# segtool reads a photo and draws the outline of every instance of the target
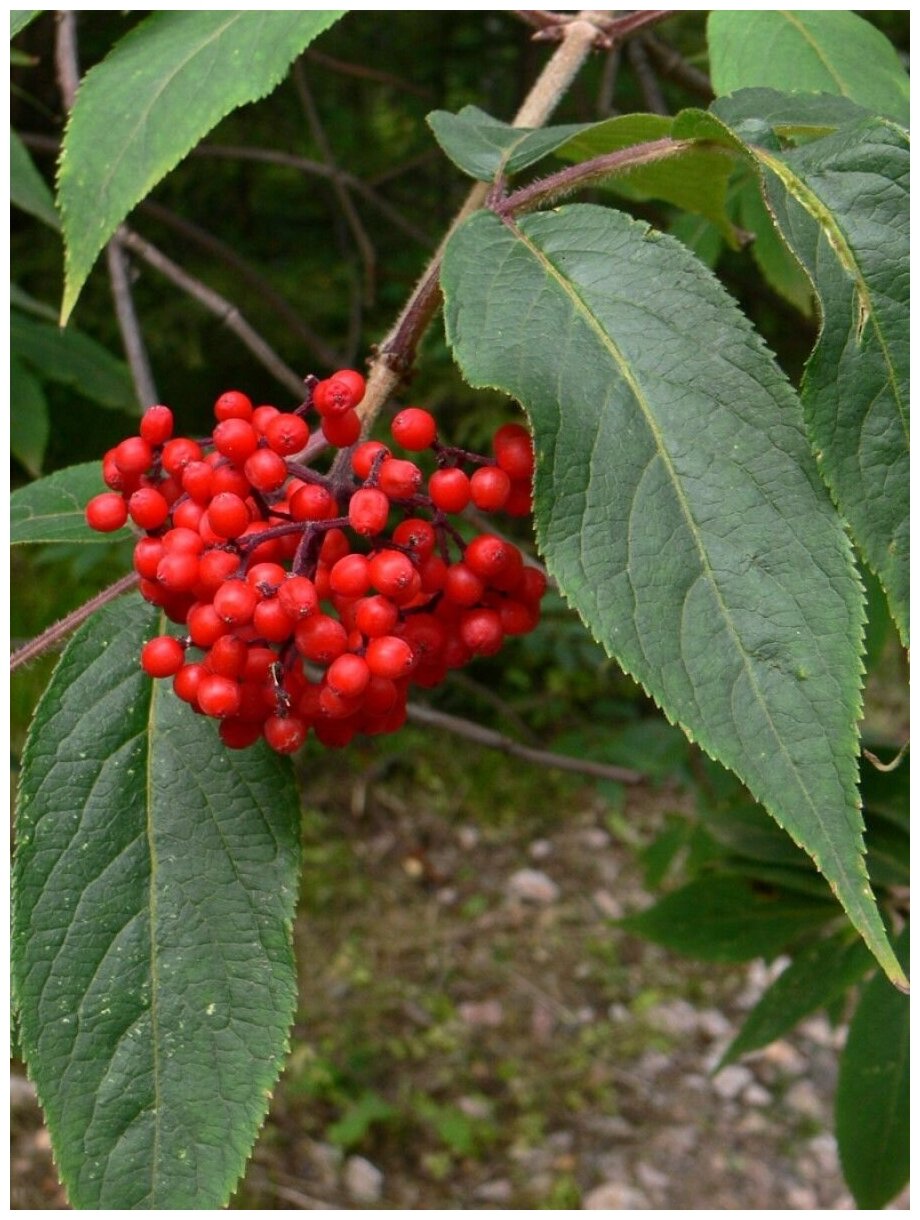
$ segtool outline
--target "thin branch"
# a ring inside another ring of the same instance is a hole
[[[862,754],[873,767],[880,772],[886,773],[894,771],[902,762],[909,748],[909,740],[904,743],[892,760],[887,763],[883,763],[876,754],[867,748],[863,748]]]
[[[106,245],[106,255],[110,281],[121,338],[134,384],[136,397],[142,409],[158,402],[159,398],[150,363],[136,311],[130,283],[130,274],[127,256],[118,242],[113,240]]]
[[[527,746],[503,734],[462,718],[438,711],[420,704],[408,703],[408,719],[419,724],[444,730],[462,738],[538,765],[631,785],[643,783],[646,777],[634,770],[574,757]]]
[[[135,586],[139,579],[137,573],[132,571],[109,586],[94,597],[48,628],[39,635],[12,653],[10,659],[10,671],[13,671],[51,649],[95,612]]]
[[[274,309],[277,313],[324,367],[330,370],[342,368],[345,363],[344,357],[330,346],[302,320],[298,312],[268,281],[261,273],[231,247],[208,231],[149,198],[139,205],[140,210],[171,228],[208,252],[239,274],[257,294],[262,302]]]
[[[59,11],[56,15],[55,63],[58,84],[65,110],[69,112],[73,105],[80,79],[76,26],[76,13],[72,11]]]
[[[596,106],[598,117],[602,119],[609,117],[614,113],[613,101],[621,58],[621,52],[619,47],[614,47],[607,54],[602,71]]]
[[[343,170],[332,170],[321,162],[278,150],[266,149],[254,147],[204,143],[192,151],[194,156],[258,161],[280,165],[329,180],[336,179],[353,189],[373,205],[397,228],[419,244],[429,248],[432,244],[431,238],[402,216],[400,212],[391,205],[366,183]]]
[[[243,317],[238,308],[218,293],[182,269],[154,246],[124,224],[117,232],[117,239],[216,317],[232,331],[271,375],[301,402],[304,395],[304,382],[277,354]]]
[[[661,74],[692,92],[696,93],[708,102],[715,98],[711,81],[707,74],[690,63],[675,49],[651,32],[642,35],[642,43]]]
[[[372,81],[406,92],[432,103],[436,100],[431,91],[387,72],[334,58],[310,47],[305,54],[307,59],[321,66],[342,74]]]
[[[376,252],[352,200],[349,188],[343,182],[333,152],[323,127],[319,113],[308,84],[302,61],[298,60],[294,67],[293,76],[296,90],[313,136],[324,162],[331,171],[330,181],[340,208],[360,253],[364,268],[364,287],[368,302],[372,304],[374,299],[377,258]]]
[[[638,84],[647,109],[654,114],[665,115],[670,113],[656,74],[643,45],[637,38],[627,42],[626,53]]]

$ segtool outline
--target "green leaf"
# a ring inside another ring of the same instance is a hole
[[[723,249],[723,239],[716,226],[703,217],[685,214],[676,217],[671,223],[668,231],[685,245],[707,266],[712,269],[716,266]]]
[[[715,278],[678,242],[610,210],[582,205],[529,216],[512,225],[485,211],[471,217],[450,237],[442,270],[447,338],[470,383],[501,389],[521,400],[531,418],[536,444],[535,515],[539,546],[559,587],[604,647],[706,751],[740,775],[754,796],[814,859],[869,946],[895,977],[900,977],[866,879],[855,765],[861,674],[862,597],[848,539],[818,480],[796,397],[743,315]]]
[[[13,38],[31,23],[32,20],[40,14],[41,10],[34,10],[30,11],[26,10],[12,10],[10,14],[11,30],[10,37]]]
[[[235,752],[221,747],[214,724],[189,712],[165,684],[153,684],[138,667],[140,642],[163,629],[156,611],[138,600],[118,600],[87,621],[68,646],[37,709],[23,757],[14,874],[13,968],[25,1055],[49,1124],[57,1165],[76,1208],[219,1208],[226,1204],[262,1121],[281,1065],[296,996],[291,930],[298,887],[299,805],[289,766],[265,748]]]
[[[876,815],[867,810],[866,814],[867,836],[867,865],[873,885],[877,887],[903,887],[908,890],[910,883],[910,842],[907,832],[884,818]]]
[[[139,408],[128,366],[96,341],[76,330],[42,322],[13,311],[11,317],[10,333],[12,350],[19,357],[32,365],[34,370],[44,380],[56,381],[71,386],[84,396],[104,407],[120,410],[137,415]]]
[[[48,305],[32,296],[15,283],[10,283],[10,305],[15,308],[38,317],[43,318],[56,324],[58,316],[57,312],[52,306]]]
[[[35,165],[25,145],[15,131],[11,129],[10,138],[10,191],[12,203],[57,231],[61,227],[50,189]]]
[[[829,1004],[864,977],[873,965],[873,960],[862,942],[853,942],[841,936],[821,938],[800,950],[790,964],[768,989],[750,1012],[742,1028],[721,1059],[719,1068],[782,1037],[808,1015]]]
[[[796,90],[839,94],[878,114],[889,115],[906,123],[909,118],[909,80],[896,51],[884,34],[851,11],[745,11],[714,10],[708,17],[708,36],[711,78],[716,94],[730,94],[742,88],[763,86],[785,92]]]
[[[268,94],[282,79],[293,59],[340,15],[340,11],[219,11],[156,12],[120,41],[102,63],[90,70],[82,80],[65,134],[59,173],[59,200],[65,239],[65,287],[61,322],[67,320],[99,252],[134,206],[231,110]]]
[[[10,540],[13,544],[66,542],[70,543],[101,544],[131,537],[130,531],[124,529],[108,534],[99,533],[87,527],[84,512],[88,500],[105,490],[99,461],[65,468],[16,490],[10,498]]]
[[[749,802],[702,810],[701,823],[720,845],[739,856],[794,868],[806,866],[814,876],[808,858],[780,829],[762,807]]]
[[[621,928],[673,950],[702,960],[718,962],[742,962],[758,957],[772,958],[781,952],[798,936],[826,922],[835,910],[833,903],[783,891],[764,892],[740,877],[710,876],[696,880],[666,896],[648,910],[620,921]]]
[[[881,582],[903,642],[907,644],[909,627],[909,436],[908,403],[909,339],[909,150],[905,137],[890,124],[872,120],[779,155],[756,146],[753,151],[764,168],[767,201],[781,232],[812,280],[823,316],[819,339],[806,368],[801,390],[806,421],[822,472],[864,558]]]
[[[909,998],[892,988],[885,978],[877,974],[866,986],[851,1022],[847,1042],[841,1056],[835,1108],[837,1145],[843,1173],[860,1209],[881,1209],[898,1194],[909,1178]],[[898,956],[906,968],[909,957],[907,929],[898,941]]]
[[[566,143],[575,134],[592,125],[576,124],[543,128],[517,128],[493,117],[475,106],[467,105],[456,114],[445,111],[432,111],[426,119],[441,148],[456,166],[469,176],[484,181],[490,181],[500,174],[513,174],[533,164]]]
[[[729,183],[738,162],[729,148],[713,144],[698,144],[684,149],[662,160],[638,166],[621,175],[608,179],[605,185],[618,194],[637,201],[662,200],[710,221],[733,249],[739,246],[739,235],[726,210],[726,200]],[[660,116],[639,114],[619,117],[587,126],[585,130],[557,150],[557,155],[564,160],[578,162],[639,143],[673,135],[673,121]]]
[[[798,144],[830,134],[841,127],[871,116],[872,112],[838,95],[821,93],[785,92],[762,88],[740,89],[729,97],[717,98],[710,104],[710,111],[731,128],[744,131],[745,138],[763,143],[763,139],[756,139],[754,133],[769,130],[782,141]]]
[[[759,178],[754,172],[740,176],[730,191],[728,207],[738,225],[753,236],[750,251],[765,280],[774,291],[793,306],[806,318],[812,319],[815,311],[813,287],[809,278],[777,232],[773,219],[762,197]]]
[[[31,475],[39,476],[49,436],[50,429],[47,403],[40,383],[14,355],[10,363],[10,392],[11,414],[10,446],[12,454]]]

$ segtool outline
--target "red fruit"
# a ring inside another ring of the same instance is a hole
[[[271,405],[263,404],[254,409],[252,417],[252,424],[259,436],[264,436],[268,427],[274,419],[282,413],[277,408]]]
[[[536,606],[515,600],[506,599],[498,608],[502,626],[505,635],[513,635],[526,634],[533,630],[538,624],[540,615]]]
[[[88,502],[85,511],[85,519],[90,528],[98,532],[113,532],[126,524],[128,516],[128,509],[126,501],[121,494],[113,491],[99,494]]]
[[[296,576],[290,576],[280,585],[278,593],[278,599],[286,614],[296,621],[309,616],[316,612],[319,601],[314,583],[306,577]]]
[[[274,595],[280,586],[287,579],[287,572],[280,564],[272,562],[261,562],[250,567],[246,574],[246,581],[263,597],[270,597]]]
[[[115,464],[122,473],[127,475],[140,474],[148,470],[153,462],[153,452],[149,443],[140,436],[135,436],[126,439],[116,446],[113,455]]]
[[[460,468],[444,468],[434,472],[428,482],[428,492],[436,507],[446,513],[457,513],[467,506],[471,497],[469,477]]]
[[[128,512],[135,524],[146,530],[154,530],[163,525],[169,515],[169,506],[166,500],[156,488],[150,487],[142,487],[133,493],[128,502]]]
[[[214,414],[218,421],[222,421],[233,418],[248,420],[252,417],[253,405],[247,394],[232,390],[224,393],[216,401],[214,407]]]
[[[244,474],[254,488],[264,493],[268,493],[279,489],[284,483],[288,476],[287,464],[282,456],[270,448],[257,449],[245,462],[243,469]]]
[[[360,403],[365,393],[365,380],[360,374],[352,370],[341,370],[328,379],[319,382],[313,389],[312,404],[321,416],[328,419],[346,414]]]
[[[428,448],[435,442],[437,434],[436,423],[432,415],[424,409],[413,407],[408,407],[399,412],[394,418],[391,424],[391,432],[395,441],[409,451],[420,451]]]
[[[197,531],[205,512],[204,506],[191,499],[185,499],[173,509],[172,517],[174,525]]]
[[[356,604],[354,614],[355,626],[362,635],[369,638],[390,634],[396,626],[399,615],[398,609],[392,601],[380,595],[363,598]]]
[[[406,676],[415,667],[416,659],[412,647],[404,640],[396,636],[386,635],[371,640],[368,644],[365,659],[371,673],[378,677],[394,679]]]
[[[515,555],[520,561],[520,554],[513,545],[492,534],[483,534],[475,538],[467,545],[464,555],[464,563],[486,582],[491,582],[515,562]]]
[[[142,416],[139,429],[141,437],[151,446],[161,445],[167,441],[172,435],[174,420],[172,411],[166,405],[153,405],[146,410]]]
[[[308,659],[323,665],[328,665],[345,651],[347,646],[347,633],[345,627],[336,619],[326,614],[318,613],[300,621],[295,630],[295,643],[299,652]]]
[[[351,526],[359,534],[369,537],[380,533],[385,527],[389,516],[390,502],[386,493],[378,488],[361,488],[354,492],[349,503],[348,515]]]
[[[500,467],[506,471],[512,479],[519,480],[529,479],[534,471],[534,457],[532,440],[526,428],[517,424],[507,424],[497,430],[493,439],[493,451]]]
[[[161,540],[165,551],[169,553],[184,552],[199,555],[202,551],[205,544],[198,531],[183,527],[176,527],[169,530],[163,535]]]
[[[270,421],[265,431],[265,435],[271,449],[280,455],[287,456],[298,452],[304,448],[309,438],[309,426],[302,417],[289,413],[281,413]]]
[[[199,557],[190,551],[180,551],[170,552],[166,551],[157,566],[156,581],[166,589],[175,593],[191,592],[197,585],[199,578]]]
[[[393,541],[412,550],[419,559],[425,558],[433,552],[436,542],[436,532],[431,523],[420,518],[409,518],[399,523],[393,532]]]
[[[180,476],[185,467],[189,462],[202,460],[202,451],[198,443],[189,438],[179,437],[165,442],[161,456],[161,463],[165,471],[174,476]]]
[[[251,491],[250,485],[243,472],[232,465],[229,461],[221,458],[219,463],[213,468],[212,489],[212,495],[229,492],[238,496],[245,500]]]
[[[218,614],[211,603],[198,603],[189,610],[186,623],[191,640],[197,647],[206,649],[211,647],[217,639],[228,632],[228,626]]]
[[[205,656],[203,663],[208,672],[234,678],[240,677],[244,669],[248,652],[247,644],[237,636],[229,633],[221,636],[215,641]]]
[[[520,481],[512,480],[511,490],[508,499],[503,507],[503,511],[509,516],[518,517],[529,516],[533,510],[533,498],[530,479]]]
[[[219,729],[219,735],[224,744],[231,749],[244,749],[256,743],[263,734],[263,725],[257,721],[248,721],[236,718],[222,720]]]
[[[138,574],[150,580],[155,580],[157,566],[164,553],[164,547],[161,540],[153,537],[140,538],[134,548],[133,555],[133,565]]]
[[[207,509],[207,519],[212,531],[221,539],[234,539],[243,534],[250,523],[250,513],[245,501],[232,492],[221,492],[214,496]]]
[[[258,445],[258,436],[251,422],[247,420],[233,417],[225,420],[217,424],[213,431],[213,438],[216,449],[223,456],[240,466],[255,452]]]
[[[295,619],[287,614],[277,598],[272,597],[259,602],[253,614],[252,622],[258,636],[273,643],[282,643],[292,636],[295,626]]]
[[[223,718],[235,715],[239,709],[241,698],[239,685],[236,680],[216,674],[205,673],[199,682],[196,696],[198,705],[203,713],[211,717]]]
[[[150,677],[162,678],[175,675],[183,667],[185,650],[179,640],[170,636],[159,636],[148,641],[141,650],[141,666]]]
[[[456,605],[470,607],[477,605],[481,600],[485,591],[484,581],[465,563],[461,561],[448,566],[444,583],[444,597]]]
[[[266,719],[263,731],[266,742],[275,751],[284,754],[291,754],[297,751],[302,745],[307,735],[308,729],[306,722],[297,716],[273,716]]]
[[[390,549],[378,551],[369,561],[370,584],[380,593],[398,600],[400,596],[408,591],[417,576],[417,572],[411,560],[401,552]]]
[[[368,479],[374,463],[381,454],[390,457],[390,451],[383,443],[375,440],[369,440],[357,446],[351,456],[351,465],[356,476],[362,480]]]
[[[470,488],[472,501],[480,510],[488,512],[500,510],[506,503],[511,491],[512,481],[509,475],[500,466],[483,466],[476,470],[470,479]]]
[[[213,601],[214,608],[221,619],[232,626],[241,626],[250,622],[259,600],[259,595],[248,583],[240,579],[228,579],[216,591]]]
[[[347,651],[333,661],[326,672],[326,680],[330,688],[344,698],[354,698],[361,694],[367,686],[371,676],[371,671],[365,659]]]
[[[333,417],[325,417],[322,422],[322,431],[329,443],[339,448],[346,448],[353,444],[359,439],[361,431],[361,423],[357,413],[352,410],[348,410],[344,413]]]
[[[422,482],[422,472],[415,463],[401,459],[387,458],[381,464],[378,475],[378,486],[390,499],[405,499],[414,495],[420,489]]]
[[[173,690],[180,699],[191,704],[195,704],[197,699],[197,689],[202,676],[207,672],[201,663],[192,663],[183,666],[176,673],[173,683]]]
[[[547,590],[547,579],[545,575],[540,569],[529,566],[524,568],[519,578],[515,591],[518,597],[527,602],[536,603],[541,600]]]
[[[352,598],[362,597],[368,590],[371,584],[370,565],[365,555],[353,553],[344,556],[333,565],[329,573],[329,584],[331,592],[343,597]]]
[[[320,551],[320,560],[331,567],[337,560],[350,553],[351,545],[347,536],[341,529],[333,528],[326,531]]]
[[[293,521],[312,521],[328,519],[339,515],[334,497],[326,488],[318,484],[308,483],[296,490],[290,497],[289,508]]]
[[[206,551],[200,558],[199,565],[199,584],[209,597],[213,595],[223,582],[236,573],[239,567],[239,557],[232,552],[216,549]]]
[[[463,643],[471,652],[481,655],[492,655],[501,649],[504,637],[500,615],[496,611],[485,608],[477,608],[466,612],[461,619],[460,628],[460,637]]]

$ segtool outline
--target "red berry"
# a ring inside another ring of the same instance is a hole
[[[236,718],[222,719],[219,729],[219,734],[224,745],[231,749],[244,749],[256,743],[263,734],[263,725],[256,721],[248,721]]]
[[[405,499],[414,495],[421,488],[422,472],[415,463],[401,459],[388,458],[383,461],[378,474],[378,486],[390,499]]]
[[[259,602],[254,611],[252,621],[254,629],[259,637],[274,643],[283,643],[292,636],[295,625],[295,619],[288,615],[277,598],[272,597]]]
[[[500,615],[496,611],[485,608],[478,608],[467,611],[461,620],[460,629],[460,636],[465,646],[472,652],[481,655],[492,655],[501,649],[504,637]]]
[[[463,561],[449,565],[445,574],[444,589],[444,597],[456,605],[470,607],[479,604],[485,592],[485,586],[483,580]]]
[[[153,405],[146,410],[142,416],[139,429],[141,437],[149,444],[153,446],[160,445],[166,442],[172,435],[174,419],[171,409],[164,405]]]
[[[282,456],[270,448],[260,448],[247,459],[242,470],[254,488],[264,493],[278,490],[284,483],[288,476],[287,464]]]
[[[133,565],[138,574],[150,580],[155,580],[157,566],[164,553],[164,547],[161,539],[145,536],[136,543],[133,553]]]
[[[233,626],[240,626],[249,623],[260,599],[257,592],[243,580],[231,579],[224,582],[215,593],[213,603],[215,611],[225,622]]]
[[[329,573],[330,590],[339,596],[351,598],[362,597],[368,590],[371,584],[370,565],[365,555],[355,553],[347,555],[336,561]]]
[[[498,511],[505,505],[511,492],[512,482],[510,476],[500,466],[483,466],[476,470],[470,478],[471,498],[476,507],[487,512]]]
[[[224,393],[216,401],[214,407],[214,414],[218,421],[222,421],[233,418],[248,420],[252,417],[253,405],[247,394],[232,390]]]
[[[370,638],[390,634],[396,626],[399,615],[398,609],[392,601],[380,595],[360,599],[355,608],[355,625],[362,635]]]
[[[200,679],[196,696],[198,705],[206,715],[219,718],[223,718],[235,715],[239,708],[241,699],[239,684],[236,680],[216,674],[205,673]]]
[[[177,696],[184,701],[192,704],[196,703],[198,685],[202,677],[206,672],[203,665],[196,663],[181,666],[175,675],[173,683],[173,689]]]
[[[232,492],[220,492],[212,499],[207,510],[207,517],[211,530],[222,539],[234,539],[243,534],[250,523],[250,513],[245,501]]]
[[[286,614],[295,620],[307,617],[315,613],[319,601],[314,583],[306,577],[296,576],[289,576],[280,587],[278,593],[278,599]]]
[[[242,465],[250,455],[255,452],[258,444],[258,434],[250,421],[233,417],[218,423],[213,431],[213,441],[218,452],[238,465]]]
[[[291,754],[297,751],[302,745],[306,737],[308,729],[306,722],[297,716],[273,716],[266,719],[263,731],[265,739],[269,746],[278,753]]]
[[[390,456],[390,451],[383,443],[375,440],[371,440],[362,443],[356,447],[351,456],[351,462],[352,468],[357,477],[363,480],[369,477],[375,461],[379,459],[379,455]]]
[[[497,430],[493,439],[493,451],[500,467],[506,471],[512,479],[519,480],[530,479],[534,469],[534,456],[532,439],[526,428],[517,424],[507,424]]]
[[[347,633],[343,625],[336,619],[326,614],[318,613],[302,620],[295,629],[295,643],[299,652],[308,659],[327,666],[345,651],[347,646]]]
[[[365,391],[365,380],[360,374],[352,370],[341,370],[328,379],[319,382],[313,389],[312,405],[325,420],[346,414],[361,402]]]
[[[155,487],[142,487],[132,494],[128,502],[128,512],[135,524],[146,530],[154,530],[163,525],[169,515],[169,505],[162,495]]]
[[[437,434],[436,423],[432,415],[424,409],[413,407],[408,407],[399,412],[394,418],[391,424],[391,432],[394,439],[404,448],[411,451],[420,451],[428,448],[435,442]]]
[[[398,637],[388,635],[375,638],[368,643],[365,659],[371,673],[376,676],[393,679],[405,676],[415,667],[416,659],[412,647],[404,640]]]
[[[204,666],[208,672],[234,678],[240,677],[245,666],[248,649],[246,643],[237,636],[229,633],[221,636],[214,642],[204,659]]]
[[[353,653],[347,652],[335,659],[327,669],[326,680],[330,688],[338,694],[346,698],[354,698],[362,693],[370,680],[371,674],[367,661]]]
[[[465,548],[464,559],[465,564],[485,581],[489,582],[499,575],[514,562],[514,554],[517,549],[511,544],[492,534],[483,534],[473,539]],[[517,552],[518,560],[521,555]]]
[[[265,435],[271,449],[282,456],[292,455],[303,449],[309,438],[309,426],[302,417],[289,413],[281,413],[270,421],[265,431]]]
[[[193,644],[200,648],[210,648],[217,639],[228,632],[228,626],[219,615],[211,603],[199,603],[189,610],[187,618],[187,628]]]
[[[165,471],[174,476],[179,476],[189,462],[202,460],[202,451],[198,443],[189,438],[179,437],[165,442],[161,456],[161,463]]]
[[[390,549],[386,549],[376,553],[370,560],[369,565],[370,583],[383,595],[396,598],[410,587],[417,574],[415,567],[410,559],[401,552]]]
[[[434,472],[429,480],[428,487],[429,494],[436,507],[444,512],[455,513],[462,511],[470,501],[470,484],[468,476],[460,468],[444,468]]]
[[[170,636],[160,636],[152,639],[143,646],[141,653],[141,666],[150,677],[162,678],[175,675],[183,667],[185,651],[179,640]]]
[[[119,470],[124,474],[139,474],[148,470],[153,463],[153,453],[150,444],[140,436],[127,438],[114,448],[114,461]]]
[[[254,409],[252,417],[252,424],[259,436],[264,436],[268,427],[274,419],[282,413],[277,408],[271,405],[263,404]]]
[[[381,532],[386,527],[391,504],[386,493],[378,488],[361,488],[354,492],[349,503],[348,515],[351,526],[359,534],[370,537]]]
[[[99,494],[89,501],[85,510],[85,519],[90,528],[98,532],[113,532],[126,524],[128,516],[127,503],[121,494],[113,491]]]
[[[346,448],[354,443],[359,439],[361,431],[361,423],[356,411],[349,410],[344,413],[333,417],[324,417],[322,424],[322,431],[329,443],[339,448]]]
[[[328,519],[338,514],[337,506],[333,495],[324,487],[318,484],[309,483],[296,490],[290,499],[289,507],[292,518],[296,521],[312,521]]]

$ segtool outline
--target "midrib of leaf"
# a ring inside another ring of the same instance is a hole
[[[852,96],[847,88],[847,83],[835,69],[809,31],[796,16],[794,12],[782,10],[779,15],[786,19],[801,36],[811,48],[822,65],[827,71],[844,96]]]
[[[136,122],[130,133],[130,138],[125,138],[122,151],[114,161],[102,183],[100,193],[103,197],[107,197],[110,185],[124,158],[127,148],[130,147],[136,134],[145,127],[151,111],[164,92],[196,56],[202,54],[209,44],[222,35],[231,25],[249,14],[242,12],[236,12],[204,41],[199,43],[182,59],[178,61],[171,72],[163,77],[157,90],[152,96],[148,104],[139,114]]]
[[[151,978],[150,1002],[153,1091],[154,1095],[153,1116],[154,1139],[151,1160],[151,1188],[150,1207],[154,1208],[156,1204],[156,1189],[160,1155],[161,1129],[161,1068],[159,1058],[158,993],[159,984],[158,952],[156,938],[157,894],[156,890],[158,863],[152,821],[154,790],[152,774],[156,705],[159,698],[159,682],[151,682],[152,689],[148,719],[148,738],[145,787],[146,793],[146,824],[150,869],[149,896],[150,963]],[[164,621],[161,615],[160,631],[164,630]]]
[[[888,374],[888,382],[897,407],[905,438],[909,443],[909,423],[891,358],[889,347],[881,328],[873,304],[870,290],[863,276],[854,253],[831,213],[798,176],[793,173],[786,164],[758,146],[752,146],[751,151],[780,179],[787,190],[815,220],[856,285],[861,313],[871,326],[879,345]]]
[[[654,440],[658,454],[666,469],[686,523],[694,541],[703,571],[715,595],[720,611],[739,656],[756,699],[796,782],[823,833],[839,872],[845,876],[847,868],[839,856],[824,818],[805,785],[778,732],[751,667],[750,660],[743,647],[716,580],[695,520],[651,409],[628,363],[614,342],[569,280],[562,275],[547,256],[527,238],[521,230],[513,226],[516,235],[531,255],[557,284],[591,327],[611,356],[638,403]],[[803,846],[792,832],[787,831],[799,846]],[[831,881],[832,888],[837,889],[836,882]]]

